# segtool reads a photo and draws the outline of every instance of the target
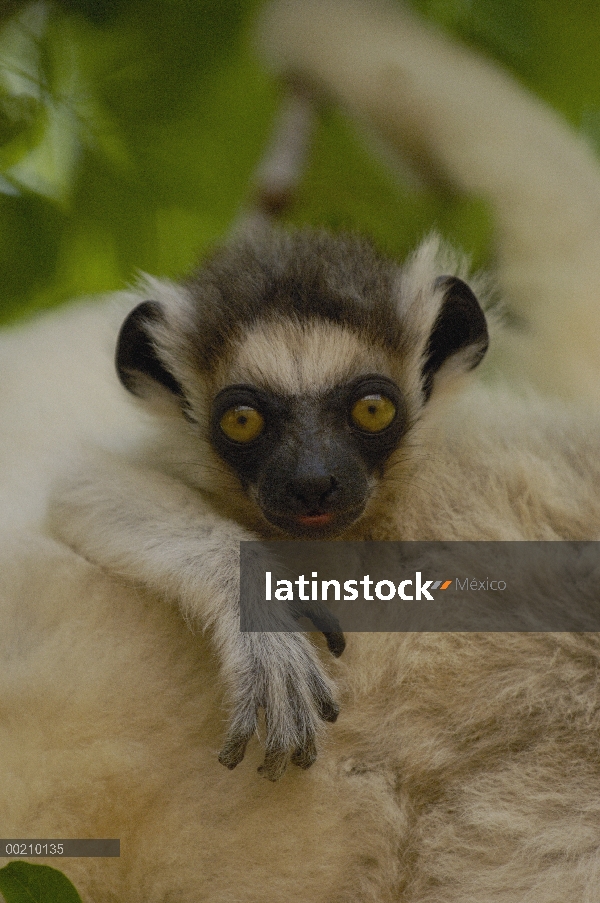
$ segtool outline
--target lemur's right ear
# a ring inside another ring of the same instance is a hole
[[[128,391],[140,398],[150,398],[159,394],[164,395],[166,390],[178,399],[183,397],[183,390],[172,374],[168,371],[158,355],[156,344],[152,337],[152,327],[159,323],[166,322],[162,306],[156,301],[145,301],[136,306],[123,323],[118,336],[115,360],[117,372],[121,382]]]

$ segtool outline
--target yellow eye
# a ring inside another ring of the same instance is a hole
[[[223,416],[220,421],[220,427],[228,438],[237,442],[244,443],[250,442],[260,435],[264,427],[264,418],[257,410],[251,407],[241,405],[229,409]]]
[[[357,401],[352,408],[351,415],[353,420],[356,425],[367,432],[376,433],[381,431],[391,424],[396,414],[396,407],[389,399],[384,396],[377,394],[373,394],[365,396]]]

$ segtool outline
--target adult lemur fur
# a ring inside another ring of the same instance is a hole
[[[237,238],[184,287],[150,279],[139,291],[54,315],[2,338],[1,567],[0,819],[5,836],[121,837],[121,859],[61,862],[86,901],[134,903],[319,900],[502,901],[596,900],[599,873],[598,644],[595,635],[465,634],[349,635],[343,657],[334,660],[296,637],[287,658],[273,639],[274,666],[264,686],[236,681],[234,611],[236,543],[243,535],[334,531],[354,504],[359,517],[337,535],[431,539],[585,539],[598,537],[598,413],[475,382],[452,394],[485,347],[484,324],[464,273],[427,242],[400,270],[353,240],[271,234],[255,239]],[[280,507],[276,489],[298,479],[277,435],[249,475],[219,445],[229,429],[277,429],[273,409],[306,446],[331,415],[337,457],[348,454],[367,485],[364,494],[336,508],[331,479],[307,508],[302,490]],[[333,694],[340,704],[340,718],[322,734],[317,761],[309,771],[293,768],[278,782],[259,781],[255,770],[264,758],[258,743],[248,743],[245,759],[232,774],[216,762],[224,731],[223,667],[232,684],[235,716],[224,752],[227,765],[239,759],[259,701],[278,710],[267,730],[266,776],[278,777],[288,758],[310,765],[319,713],[333,717]],[[265,281],[260,268],[276,248],[288,303],[284,312],[276,294],[238,338],[235,321],[220,321],[217,289],[230,285],[233,250],[246,262],[230,303],[248,306]],[[364,397],[393,415],[394,447],[374,453],[359,429]],[[530,100],[474,56],[455,51],[476,85],[500,90],[508,113]],[[441,153],[436,126],[436,92],[453,84],[446,70],[419,95],[429,114],[419,135],[433,155]],[[567,341],[563,323],[551,304],[547,327],[528,336],[533,357]],[[111,355],[124,320],[117,363],[122,380],[156,413],[148,418],[136,410],[113,374]],[[468,131],[479,94],[466,92],[458,141],[472,149],[481,136]],[[279,15],[277,49],[299,59],[302,28],[284,29]],[[320,289],[303,297],[289,277],[309,244],[312,261],[302,280]],[[581,161],[580,149],[562,136],[565,162],[555,180],[569,179]],[[363,268],[338,264],[351,253],[371,263],[373,291],[365,292]],[[422,44],[444,68],[438,38],[411,22]],[[224,410],[215,402],[231,384],[254,388]],[[456,342],[448,342],[443,311],[463,312]],[[291,466],[293,475],[270,484],[260,470],[274,453],[273,473]],[[211,626],[207,634],[190,632],[168,600],[179,601],[190,622]],[[312,318],[289,317],[290,303],[307,310],[319,297],[321,310]],[[361,17],[359,58],[378,21]],[[576,325],[583,323],[584,291],[569,296]],[[291,694],[273,690],[287,674],[300,677]],[[334,21],[349,23],[363,8],[353,4]],[[223,344],[215,360],[201,355],[214,340]],[[200,298],[206,315],[201,331],[193,328]],[[381,299],[382,312],[374,316],[364,297]],[[404,18],[386,28],[402,41]],[[486,171],[493,195],[499,168]],[[51,484],[54,494],[48,524],[46,506]],[[359,380],[378,379],[364,394]],[[336,280],[326,279],[334,255]],[[590,185],[600,182],[590,162]]]

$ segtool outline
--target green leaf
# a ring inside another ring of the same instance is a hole
[[[45,865],[38,865],[23,861],[13,861],[0,870],[0,891],[4,897],[6,903],[82,903],[81,898],[72,884],[64,874],[57,870]]]

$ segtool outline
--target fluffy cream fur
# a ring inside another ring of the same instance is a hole
[[[44,522],[50,486],[87,445],[131,458],[153,429],[120,390],[112,374],[112,348],[118,324],[135,299],[125,296],[68,309],[6,334],[0,340],[0,506],[0,654],[0,825],[4,837],[120,837],[122,858],[62,861],[86,903],[197,903],[201,901],[410,901],[414,903],[556,903],[597,901],[600,876],[600,649],[595,635],[351,635],[341,660],[322,659],[337,684],[342,713],[322,736],[318,760],[310,771],[292,769],[275,785],[255,774],[263,752],[255,741],[236,770],[229,773],[216,761],[226,723],[226,694],[220,680],[211,636],[190,632],[179,612],[145,589],[108,573],[51,536]],[[390,483],[390,494],[371,520],[370,533],[381,538],[594,538],[600,535],[599,418],[597,412],[475,382],[456,395],[439,393],[413,444],[415,476]],[[475,171],[505,212],[502,278],[513,271],[516,298],[536,280],[531,322],[547,324],[513,352],[549,364],[540,379],[547,388],[559,335],[566,341],[555,366],[568,376],[566,393],[593,396],[600,372],[593,358],[568,338],[557,304],[568,298],[570,336],[600,316],[585,286],[593,285],[597,258],[582,258],[578,281],[557,282],[556,272],[569,272],[577,244],[556,250],[543,229],[523,247],[519,223],[547,219],[547,182],[530,179],[549,141],[556,155],[557,183],[576,233],[581,196],[569,186],[585,155],[551,116],[476,57],[441,42],[411,20],[386,25],[386,47],[410,39],[404,64],[415,83],[425,67],[431,74],[413,101],[413,133],[435,158],[453,157],[448,174],[464,186]],[[512,118],[539,137],[523,161],[509,172],[515,190],[507,191],[476,116],[484,102],[512,128]],[[380,24],[360,6],[328,2],[322,10],[338,9],[335,42],[357,61],[381,52]],[[303,69],[321,66],[322,55],[301,57],[313,43],[302,37],[317,13],[303,0],[280,11],[278,46]],[[441,93],[454,105],[451,152],[436,125]],[[363,95],[374,105],[382,98],[381,83],[364,75]],[[404,110],[392,107],[386,115],[387,131],[404,129]],[[363,50],[344,42],[356,20]],[[590,198],[600,191],[600,176],[590,162]],[[531,191],[527,212],[520,212],[520,192]],[[290,32],[282,24],[284,14],[296,16]],[[455,64],[466,73],[460,85],[453,76]],[[588,248],[586,224],[578,239]],[[384,79],[387,102],[395,93]],[[357,62],[353,86],[362,84]],[[460,142],[473,156],[460,157]]]

